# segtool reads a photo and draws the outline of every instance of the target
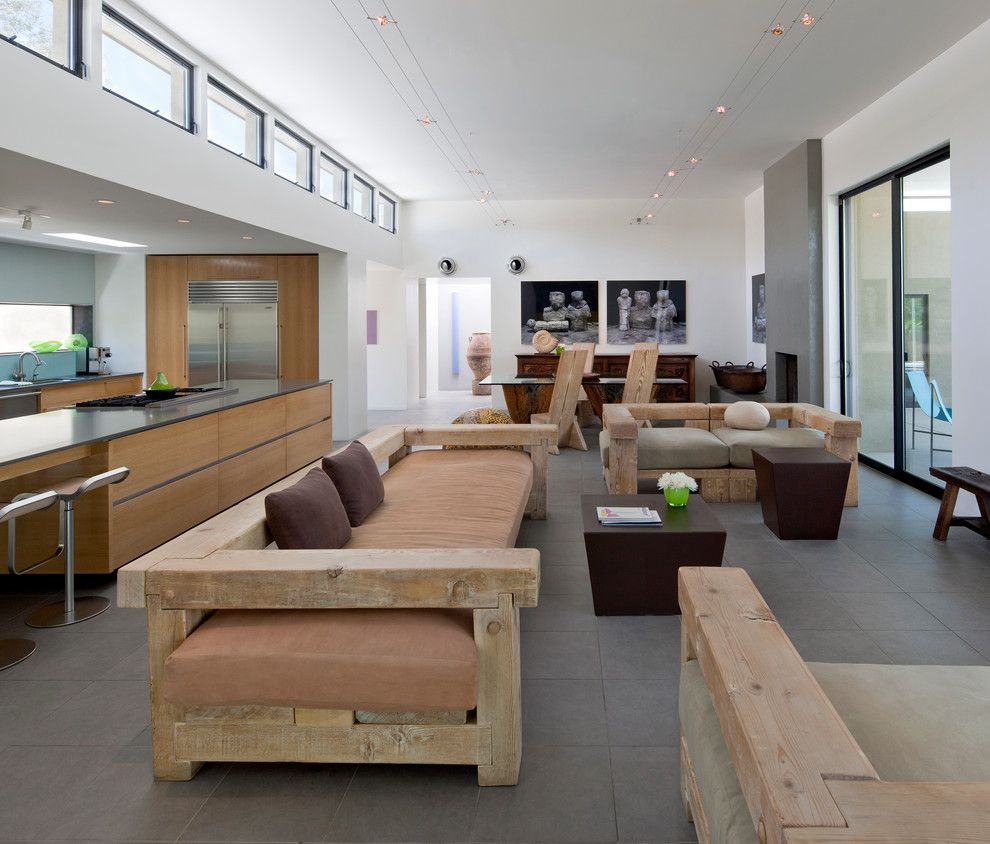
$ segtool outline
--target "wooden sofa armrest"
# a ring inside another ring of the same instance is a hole
[[[859,438],[862,433],[862,424],[860,420],[814,405],[805,403],[801,403],[794,406],[793,418],[806,426],[820,431],[829,436],[841,438]]]
[[[400,425],[391,425],[376,428],[357,438],[363,444],[367,447],[376,463],[390,461],[393,455],[404,450],[405,445],[404,426]]]
[[[512,594],[515,607],[536,607],[539,587],[539,552],[534,549],[442,549],[260,550],[217,551],[202,559],[167,559],[158,563],[144,573],[146,599],[156,596],[155,604],[164,609],[202,610],[225,609],[342,608],[498,608],[500,595]]]
[[[682,654],[685,661],[697,659],[706,683],[747,805],[763,841],[783,842],[785,829],[796,827],[846,827],[846,820],[825,780],[878,780],[876,772],[743,569],[683,567],[679,570],[679,598],[682,614]]]
[[[450,424],[446,425],[414,426],[404,426],[404,441],[406,446],[439,446],[448,445],[471,446],[528,446],[549,448],[551,441],[555,442],[557,431],[556,426],[545,424]]]

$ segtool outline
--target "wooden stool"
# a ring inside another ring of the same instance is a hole
[[[74,521],[74,503],[80,497],[90,491],[123,481],[129,474],[129,468],[121,467],[94,476],[71,478],[54,486],[54,491],[61,505],[60,516],[60,536],[59,549],[64,552],[65,601],[45,605],[27,617],[26,625],[37,628],[45,628],[67,626],[93,617],[107,610],[110,604],[109,600],[100,596],[88,596],[76,600],[74,586],[74,562],[75,544]]]
[[[53,490],[41,493],[18,496],[15,501],[0,508],[0,524],[8,524],[8,546],[7,553],[8,569],[11,574],[19,574],[16,567],[16,518],[51,506],[59,499]],[[2,639],[0,643],[0,670],[6,669],[26,659],[34,653],[36,646],[34,641],[26,639]],[[50,561],[52,557],[30,567],[34,568]]]
[[[933,534],[935,539],[945,542],[950,526],[966,526],[990,540],[990,475],[968,467],[956,467],[942,468],[930,467],[930,475],[945,481],[945,486]],[[972,493],[977,499],[981,517],[954,517],[953,513],[960,489]]]

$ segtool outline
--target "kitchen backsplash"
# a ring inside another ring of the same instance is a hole
[[[79,365],[79,353],[71,350],[60,351],[39,355],[43,362],[43,366],[39,367],[35,376],[36,380],[55,378],[62,378],[75,376]],[[0,380],[9,380],[17,367],[19,354],[0,354]],[[28,355],[24,358],[25,371],[29,378],[34,370],[35,361],[32,356]]]

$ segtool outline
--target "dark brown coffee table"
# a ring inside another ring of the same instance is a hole
[[[668,508],[662,494],[641,495],[582,495],[581,504],[586,549],[596,615],[617,615],[678,614],[677,571],[681,565],[721,566],[726,538],[725,529],[700,495],[692,495],[687,506],[682,508]],[[603,526],[597,521],[596,509],[600,506],[625,507],[648,507],[657,511],[664,522],[662,526]]]
[[[752,448],[753,459],[764,522],[780,539],[836,539],[839,530],[851,463],[821,448],[765,448]]]

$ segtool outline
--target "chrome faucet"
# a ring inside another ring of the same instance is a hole
[[[36,352],[32,351],[25,351],[19,355],[17,367],[11,376],[11,380],[20,382],[29,381],[33,381],[39,367],[43,366],[44,362]],[[31,378],[27,378],[24,369],[24,358],[29,355],[33,356],[35,361],[34,369],[32,373]]]

